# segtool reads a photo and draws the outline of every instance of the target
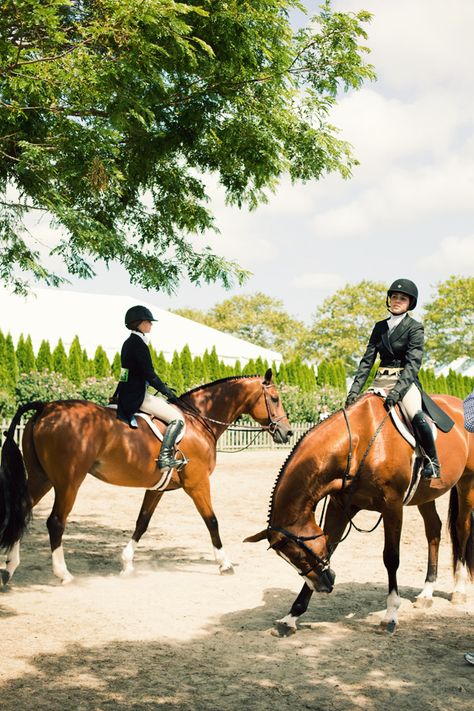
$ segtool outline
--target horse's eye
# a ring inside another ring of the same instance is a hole
[[[271,396],[271,401],[274,403],[278,403],[279,401],[279,397],[275,396]]]

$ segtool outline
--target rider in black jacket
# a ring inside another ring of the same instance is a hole
[[[168,387],[159,377],[154,370],[146,336],[151,330],[152,322],[156,320],[149,309],[143,306],[134,306],[127,311],[125,317],[125,325],[132,333],[122,346],[121,355],[121,374],[117,392],[118,399],[117,418],[136,428],[137,424],[134,414],[139,410],[157,417],[168,425],[164,434],[158,463],[159,469],[167,469],[182,466],[182,460],[175,459],[173,454],[176,441],[184,426],[184,418],[182,412],[170,403],[178,403],[175,391]],[[146,392],[149,384],[167,398],[168,402]]]
[[[378,354],[381,360],[379,368],[371,387],[388,390],[385,403],[388,410],[400,400],[412,423],[416,437],[426,456],[422,476],[426,478],[440,478],[440,467],[431,428],[422,409],[422,387],[418,378],[418,374],[422,361],[424,345],[424,333],[422,324],[411,318],[407,311],[416,308],[418,296],[418,290],[415,284],[407,279],[397,279],[390,287],[387,292],[386,304],[391,316],[375,324],[364,355],[360,363],[346,401],[346,407],[353,403],[360,394]]]

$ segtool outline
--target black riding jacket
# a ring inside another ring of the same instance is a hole
[[[403,368],[399,378],[392,390],[398,392],[401,400],[414,382],[421,392],[422,387],[417,375],[421,367],[424,347],[424,329],[421,323],[406,315],[394,329],[389,333],[388,319],[377,322],[374,327],[365,353],[359,364],[357,372],[350,390],[350,394],[358,395],[363,388],[369,374],[378,354],[381,360],[380,367],[387,367],[392,368],[399,367]]]
[[[118,399],[117,415],[119,419],[129,420],[134,413],[138,411],[144,399],[148,383],[159,391],[165,394],[167,387],[154,371],[150,351],[147,345],[140,336],[132,332],[128,339],[124,342],[121,352],[121,364],[123,369],[128,369],[128,379],[119,383],[117,391]]]

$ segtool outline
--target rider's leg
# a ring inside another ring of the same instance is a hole
[[[423,466],[422,475],[425,478],[439,478],[440,474],[440,466],[436,450],[432,429],[422,409],[421,393],[416,386],[412,384],[403,399],[402,403],[412,423],[417,440],[424,452],[427,458]]]
[[[161,469],[169,469],[182,466],[183,460],[174,458],[174,449],[176,441],[184,427],[184,417],[180,410],[176,408],[161,398],[150,395],[147,393],[140,408],[142,411],[155,416],[163,420],[167,424],[167,428],[163,436],[163,440],[158,461],[158,467]]]

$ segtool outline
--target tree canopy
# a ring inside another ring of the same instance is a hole
[[[206,175],[216,174],[230,204],[257,206],[277,184],[283,172],[295,180],[312,180],[334,170],[348,177],[355,162],[348,144],[339,138],[328,114],[340,89],[357,88],[374,74],[363,45],[369,13],[334,13],[328,0],[313,21],[297,32],[292,29],[289,14],[293,8],[305,9],[299,0],[256,0],[248,4],[235,0],[198,0],[187,2],[161,0],[3,0],[0,21],[0,276],[17,291],[25,291],[32,277],[57,285],[62,278],[49,267],[48,254],[58,255],[70,274],[91,277],[96,260],[124,265],[134,284],[170,292],[183,277],[194,283],[219,281],[226,286],[247,274],[234,263],[221,258],[195,238],[215,228],[206,190]],[[30,210],[46,211],[60,229],[55,245],[39,245],[25,227],[25,217]]]
[[[424,319],[427,355],[438,365],[447,364],[459,357],[464,356],[472,357],[474,350],[474,277],[453,276],[437,284],[435,293],[424,309]]]
[[[234,296],[219,303],[206,312],[189,308],[178,309],[173,312],[261,346],[276,350],[286,358],[290,358],[296,355],[296,348],[299,341],[303,340],[306,329],[303,323],[291,317],[284,308],[282,301],[259,292],[254,294]]]
[[[348,284],[324,300],[315,313],[308,337],[302,345],[303,354],[310,360],[318,361],[322,359],[334,360],[341,359],[349,372],[353,372],[364,352],[375,322],[388,316],[385,306],[387,286],[383,283],[364,280],[354,285]]]

